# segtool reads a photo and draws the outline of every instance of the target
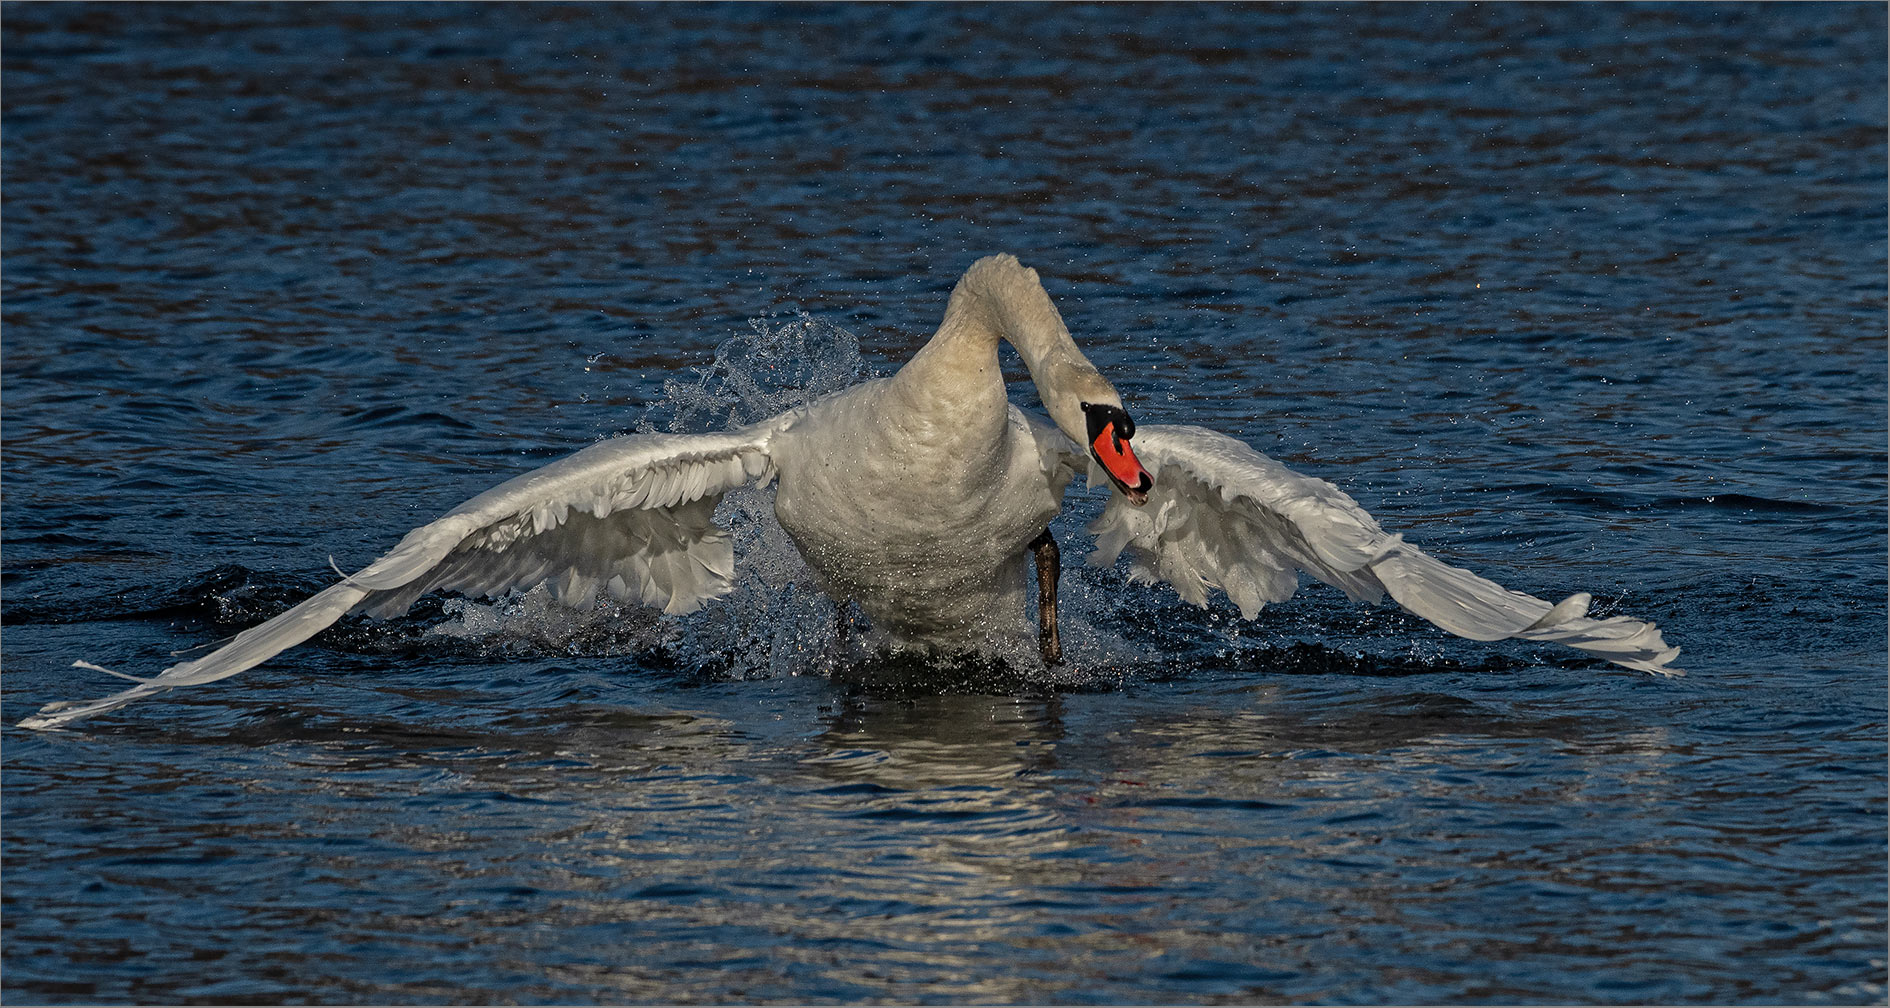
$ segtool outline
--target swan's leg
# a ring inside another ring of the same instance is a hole
[[[1040,651],[1047,666],[1061,664],[1061,649],[1058,628],[1058,582],[1060,575],[1060,549],[1047,528],[1028,545],[1035,555],[1039,590]]]

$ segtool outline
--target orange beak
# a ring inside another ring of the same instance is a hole
[[[1118,488],[1132,504],[1139,506],[1145,503],[1154,479],[1137,459],[1130,445],[1130,436],[1134,428],[1133,422],[1120,408],[1085,405],[1089,414],[1092,454]]]

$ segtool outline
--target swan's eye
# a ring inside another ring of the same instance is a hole
[[[1113,428],[1112,434],[1119,452],[1121,439],[1133,438],[1135,430],[1134,421],[1122,407],[1103,404],[1093,404],[1085,402],[1081,404],[1086,416],[1089,442],[1093,445],[1104,430]]]

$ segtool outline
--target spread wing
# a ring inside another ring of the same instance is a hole
[[[1560,643],[1630,668],[1666,676],[1684,674],[1668,665],[1680,652],[1666,645],[1654,624],[1623,617],[1588,619],[1589,594],[1575,594],[1555,605],[1505,588],[1471,572],[1445,564],[1388,533],[1351,498],[1327,482],[1297,474],[1235,439],[1196,426],[1141,426],[1131,440],[1144,465],[1155,473],[1155,485],[1144,508],[1133,507],[1118,492],[1091,528],[1098,540],[1091,562],[1107,567],[1126,549],[1132,555],[1137,580],[1169,582],[1188,601],[1205,606],[1209,589],[1220,588],[1249,619],[1267,603],[1284,601],[1296,591],[1299,570],[1343,590],[1355,601],[1378,602],[1388,593],[1403,608],[1458,636],[1478,640],[1513,638]]]
[[[137,686],[97,701],[54,703],[20,723],[24,728],[54,728],[178,686],[207,683],[238,674],[311,637],[353,610],[379,616],[398,615],[424,594],[439,588],[488,597],[549,581],[555,595],[567,604],[587,609],[602,590],[618,599],[687,614],[731,589],[734,557],[728,534],[713,522],[713,510],[727,490],[776,475],[769,453],[771,439],[799,416],[788,414],[750,427],[707,435],[632,435],[606,440],[489,490],[406,536],[382,558],[271,620],[246,630],[207,656],[173,665],[149,680],[130,676]]]

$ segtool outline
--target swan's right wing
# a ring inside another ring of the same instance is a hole
[[[713,522],[713,511],[724,493],[743,484],[772,479],[776,471],[769,453],[773,437],[799,417],[792,413],[747,428],[706,435],[630,435],[603,441],[483,493],[436,520],[407,534],[392,550],[367,567],[266,622],[238,633],[229,643],[203,657],[173,665],[150,679],[131,677],[137,686],[98,701],[54,703],[20,722],[26,728],[54,728],[177,686],[207,683],[238,674],[315,635],[352,610],[379,616],[398,615],[429,591],[441,589],[488,597],[549,581],[559,600],[583,609],[603,590],[621,600],[684,614],[731,590],[734,557],[727,533]]]
[[[1090,561],[1107,567],[1126,549],[1132,554],[1137,579],[1168,582],[1185,600],[1205,606],[1209,589],[1221,588],[1249,619],[1265,605],[1292,597],[1301,571],[1344,590],[1355,601],[1378,601],[1387,593],[1405,609],[1458,636],[1479,640],[1515,638],[1564,644],[1630,668],[1668,676],[1683,674],[1669,665],[1680,652],[1666,645],[1654,624],[1625,617],[1587,618],[1590,596],[1582,592],[1555,604],[1505,588],[1469,571],[1446,564],[1386,532],[1354,500],[1329,483],[1296,473],[1233,438],[1198,427],[1143,425],[1132,438],[1134,448],[1155,479],[1145,507],[1136,508],[1117,492],[1091,528],[1099,544]]]

